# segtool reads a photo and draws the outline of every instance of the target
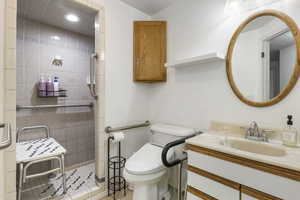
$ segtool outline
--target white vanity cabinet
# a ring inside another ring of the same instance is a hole
[[[249,188],[245,186],[241,186],[241,200],[281,200],[278,198],[265,193],[255,190],[251,188]]]
[[[242,200],[260,200],[258,198],[254,197],[244,194],[242,194],[241,197]]]
[[[201,193],[207,194],[210,198],[208,199],[240,200],[240,185],[231,181],[227,180],[223,178],[207,172],[195,167],[189,165],[188,168],[188,185],[198,192],[199,193],[203,192]]]
[[[187,146],[188,160],[188,191],[187,200],[202,199],[215,200],[213,199],[222,200],[300,200],[300,172],[288,169],[279,167],[233,155],[206,148],[188,144]]]

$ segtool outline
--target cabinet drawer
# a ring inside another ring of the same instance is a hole
[[[242,194],[241,196],[241,200],[260,200],[256,198],[245,194]]]
[[[187,194],[187,200],[204,200],[204,199],[193,194],[189,192]]]
[[[208,150],[207,152],[203,147],[202,149],[193,151],[188,149],[188,164],[217,175],[241,184],[242,185],[246,185],[259,191],[263,191],[273,196],[286,200],[294,200],[299,199],[300,191],[300,182],[295,180],[276,175],[236,163],[226,160],[226,158],[222,159],[223,154],[215,156],[215,152]]]
[[[218,200],[202,192],[197,189],[194,188],[190,186],[188,186],[187,193],[187,200]]]
[[[273,196],[260,191],[258,191],[254,189],[250,188],[246,186],[241,186],[241,200],[284,200]]]
[[[201,170],[200,169],[189,166],[188,177],[188,185],[212,197],[217,199],[228,200],[240,200],[240,190],[239,192],[240,187],[239,184],[233,183],[229,181],[217,176]]]

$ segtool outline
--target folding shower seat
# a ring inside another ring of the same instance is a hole
[[[16,156],[17,165],[18,171],[18,182],[17,189],[18,195],[17,199],[21,200],[22,189],[23,185],[27,180],[38,177],[52,174],[60,171],[62,174],[62,186],[64,194],[66,193],[66,180],[65,175],[64,156],[66,152],[65,148],[57,142],[54,138],[50,137],[50,130],[48,126],[43,125],[40,126],[25,127],[17,131]],[[28,174],[29,167],[35,164],[47,161],[53,161],[57,160],[59,164],[58,167],[51,165],[50,169],[47,171],[32,174]],[[32,131],[39,130],[44,130],[45,137],[40,139],[34,140],[24,141],[20,142],[20,135]]]

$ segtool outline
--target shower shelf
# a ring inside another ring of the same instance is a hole
[[[49,92],[42,90],[38,90],[38,94],[37,94],[39,98],[48,98],[63,97],[67,97],[67,93],[66,95],[67,90],[61,89],[59,91],[55,92]]]

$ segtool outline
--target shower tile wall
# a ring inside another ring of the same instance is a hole
[[[17,105],[64,104],[74,104],[89,103],[93,101],[86,85],[86,78],[89,73],[89,56],[94,50],[94,38],[91,36],[87,36],[26,19],[18,17],[17,22],[17,101]],[[91,108],[61,108],[59,109],[27,110],[19,110],[17,113],[17,127],[21,128],[25,126],[42,125],[44,124],[50,127],[52,136],[58,140],[67,150],[66,159],[66,167],[92,160],[95,158],[95,153],[94,114]],[[41,75],[54,77],[58,76],[61,82],[61,87],[67,90],[68,97],[64,98],[37,98],[36,85]],[[55,55],[61,56],[63,60],[63,66],[54,66],[50,64]],[[42,134],[35,132],[33,133],[27,133],[20,137],[22,140],[35,139]],[[58,38],[52,36],[58,36],[61,40],[54,40]]]

